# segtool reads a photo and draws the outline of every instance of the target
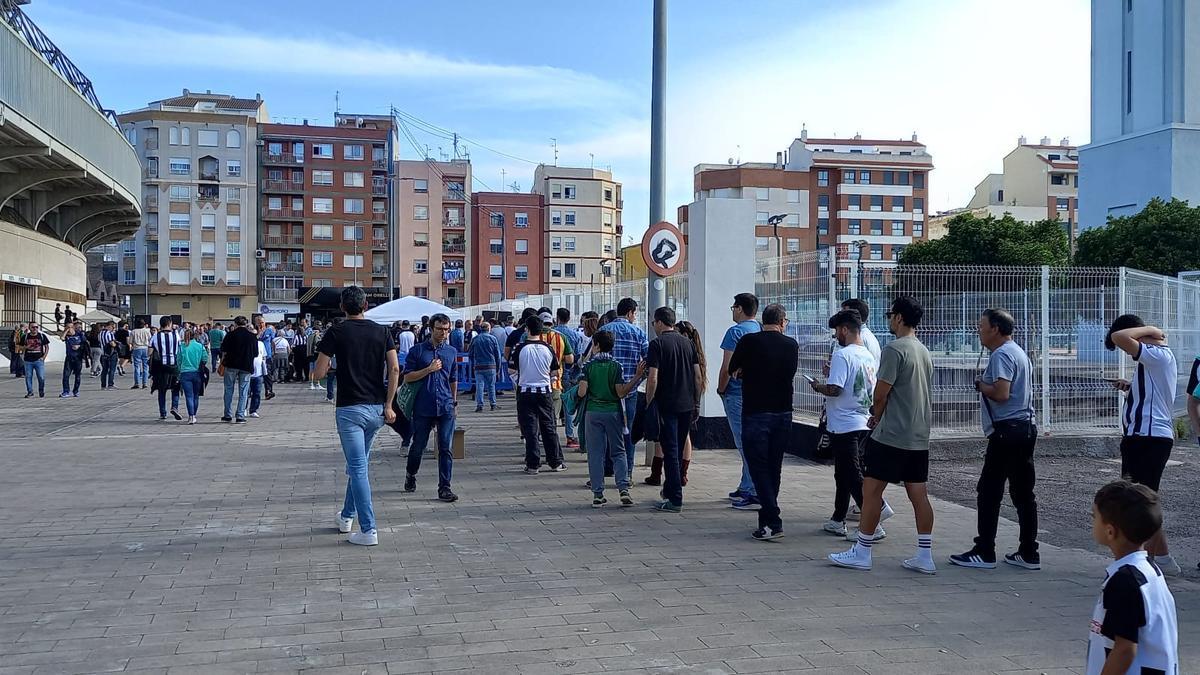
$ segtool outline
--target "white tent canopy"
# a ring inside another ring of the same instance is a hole
[[[365,313],[365,317],[377,323],[384,325],[389,325],[396,321],[402,321],[419,322],[423,316],[431,316],[438,313],[446,314],[453,321],[462,318],[461,314],[455,310],[427,299],[414,296],[405,296],[370,309]]]
[[[94,309],[78,317],[82,321],[89,324],[93,323],[113,321],[117,321],[118,317],[114,316],[107,312],[99,309]]]

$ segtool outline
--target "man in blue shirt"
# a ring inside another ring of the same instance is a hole
[[[459,499],[451,490],[452,461],[451,446],[455,424],[455,412],[457,392],[457,381],[454,370],[458,351],[448,343],[451,326],[450,318],[440,313],[430,317],[430,336],[428,340],[415,344],[407,354],[404,369],[404,384],[421,382],[421,386],[417,393],[413,410],[413,441],[408,454],[404,490],[409,493],[416,490],[416,476],[433,427],[437,427],[438,472],[439,476],[438,499],[450,503]]]
[[[479,331],[471,341],[469,355],[475,378],[476,412],[482,412],[485,389],[488,396],[491,410],[494,411],[498,409],[496,402],[496,380],[499,368],[503,361],[500,347],[498,341],[489,333],[490,326],[485,322]]]
[[[729,495],[734,509],[755,510],[759,504],[756,491],[745,458],[742,439],[742,384],[740,380],[731,378],[729,370],[730,360],[741,338],[746,334],[759,332],[761,328],[756,319],[759,303],[758,299],[753,293],[740,293],[735,295],[731,310],[734,323],[726,332],[722,341],[723,361],[720,372],[717,393],[721,396],[737,450],[742,457],[742,475],[740,485]]]
[[[616,310],[619,318],[603,326],[600,330],[611,332],[614,337],[613,358],[622,366],[622,374],[626,382],[631,381],[635,378],[638,364],[646,358],[649,342],[646,333],[635,323],[638,305],[634,299],[626,297],[620,300]],[[629,394],[623,401],[627,427],[632,425],[632,420],[636,417],[638,396],[636,388],[632,388]],[[626,432],[625,441],[627,458],[631,473],[634,462],[635,449],[630,435]]]
[[[262,342],[264,346],[266,354],[265,359],[270,364],[274,354],[274,345],[275,329],[265,322],[261,314],[254,317],[254,324],[257,331],[258,340]],[[273,389],[273,381],[269,367],[262,379],[263,388],[265,392],[263,400],[272,400],[275,396]]]
[[[455,326],[451,332],[449,340],[451,345],[459,352],[464,351],[465,333],[463,326],[463,321],[460,319],[455,322]]]
[[[565,343],[570,347],[570,351],[574,358],[574,362],[570,367],[565,369],[563,381],[563,390],[569,389],[577,383],[582,362],[581,343],[580,334],[569,326],[571,314],[569,309],[560,307],[556,310],[555,323],[553,330],[561,335]],[[563,406],[564,427],[567,440],[566,448],[574,449],[580,448],[575,432],[573,415]]]

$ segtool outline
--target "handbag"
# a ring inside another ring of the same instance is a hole
[[[832,442],[832,436],[827,427],[827,419],[825,411],[823,409],[816,432],[817,438],[813,453],[813,459],[816,461],[828,461],[833,459]]]
[[[396,404],[407,419],[413,420],[413,412],[417,395],[422,386],[422,381],[402,384],[397,390],[395,397]]]

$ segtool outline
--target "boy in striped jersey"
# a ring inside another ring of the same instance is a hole
[[[1137,366],[1130,380],[1114,380],[1113,386],[1127,395],[1121,410],[1123,437],[1120,448],[1122,463],[1122,476],[1158,492],[1162,475],[1173,446],[1174,433],[1173,410],[1178,375],[1176,359],[1168,346],[1165,333],[1155,326],[1148,326],[1138,315],[1124,314],[1114,320],[1105,338],[1105,347],[1111,351],[1118,349],[1130,355]],[[1160,530],[1145,543],[1147,552],[1164,573],[1172,576],[1181,574],[1181,568],[1169,553],[1165,532]]]

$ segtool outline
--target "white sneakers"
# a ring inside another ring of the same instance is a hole
[[[313,391],[317,389],[315,382],[310,382],[310,388],[309,386],[310,391]]]
[[[907,569],[918,572],[923,574],[932,575],[936,573],[936,566],[931,557],[925,558],[921,556],[917,556],[903,561],[902,566]]]
[[[881,508],[880,523],[881,523],[889,519],[895,515],[895,513],[891,506],[885,501],[884,501],[882,509]]]
[[[350,534],[348,538],[349,543],[362,546],[374,546],[378,544],[378,540],[377,531],[373,529],[367,532],[355,532]]]
[[[260,417],[259,413],[255,412],[251,412],[253,413],[249,413],[249,417],[254,418],[260,418]]]
[[[197,422],[197,417],[195,416],[189,416],[188,422],[186,422],[190,425],[195,425]]]
[[[872,564],[871,554],[860,551],[859,547],[855,545],[845,552],[829,554],[828,558],[831,563],[838,567],[867,571],[871,570]]]
[[[352,526],[355,518],[343,518],[339,512],[337,515],[337,528],[339,532],[345,534],[351,532]]]
[[[873,541],[877,542],[881,541],[887,537],[887,534],[881,525],[876,527],[872,539]],[[846,534],[846,540],[853,542],[857,542],[860,531],[855,529]]]
[[[822,526],[822,530],[827,533],[837,536],[845,536],[847,532],[847,529],[844,522],[829,520]]]

